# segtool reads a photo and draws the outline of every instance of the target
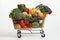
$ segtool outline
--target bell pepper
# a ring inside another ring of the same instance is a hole
[[[33,9],[29,9],[29,13],[32,14],[34,14],[36,11],[36,9],[32,8]]]

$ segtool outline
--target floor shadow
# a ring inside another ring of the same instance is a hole
[[[16,38],[17,37],[17,33],[15,32],[11,32],[7,33],[9,32],[3,32],[5,33],[0,33],[0,37],[15,37]],[[30,34],[21,34],[23,38],[24,37],[40,37],[42,35],[38,34],[32,34],[28,33]]]

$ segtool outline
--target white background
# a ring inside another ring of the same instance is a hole
[[[56,40],[60,40],[60,1],[58,0],[0,0],[0,40]],[[52,14],[47,16],[45,22],[44,29],[46,36],[44,39],[41,38],[40,35],[41,34],[34,34],[36,35],[30,34],[25,34],[27,35],[23,34],[22,33],[22,38],[18,39],[16,36],[16,30],[14,30],[14,25],[13,27],[12,21],[9,17],[9,15],[12,9],[17,7],[17,4],[22,4],[22,3],[26,4],[26,6],[30,8],[30,7],[34,7],[39,4],[43,4],[49,6],[52,10],[53,11]]]

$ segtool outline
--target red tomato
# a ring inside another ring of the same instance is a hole
[[[23,21],[26,23],[24,24],[29,24],[30,21],[28,20]]]
[[[29,9],[28,8],[24,8],[24,12],[25,12],[29,13]]]
[[[20,20],[19,23],[24,23],[24,20]]]
[[[31,23],[26,25],[28,29],[29,28],[32,28],[32,24]]]
[[[27,28],[27,26],[23,26],[23,28]]]

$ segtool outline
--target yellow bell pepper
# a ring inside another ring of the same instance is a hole
[[[41,12],[39,12],[38,14],[38,18],[39,17],[43,19],[44,18],[44,14]]]
[[[33,9],[29,9],[29,14],[34,14],[36,11],[36,9],[32,8]]]

